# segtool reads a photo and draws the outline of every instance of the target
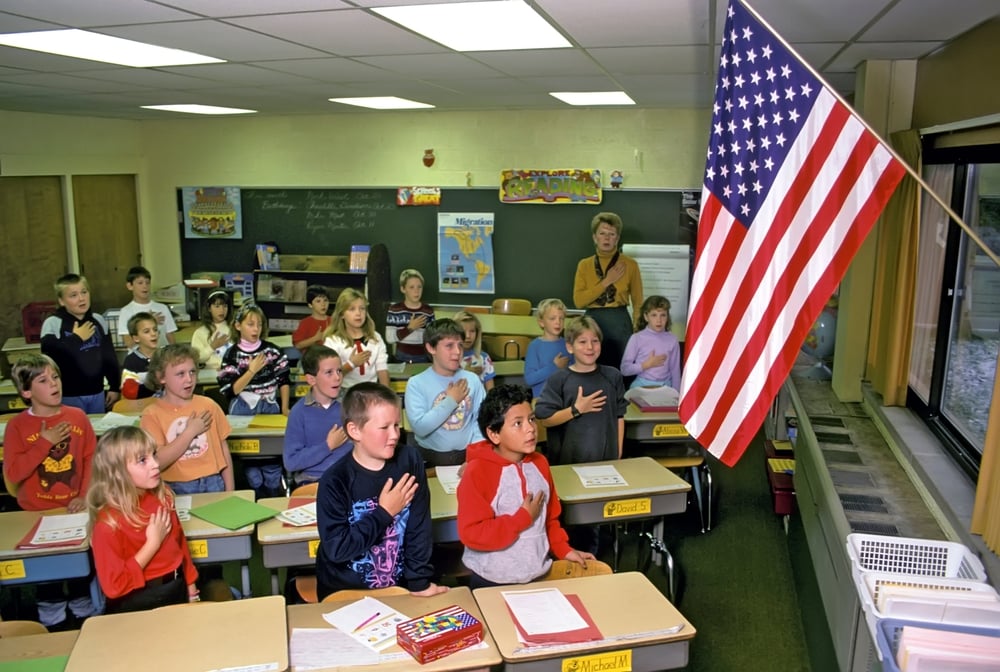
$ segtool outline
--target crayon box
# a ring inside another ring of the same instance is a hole
[[[397,644],[422,664],[433,661],[479,643],[483,637],[483,627],[479,620],[457,605],[448,607],[426,614],[397,625]]]

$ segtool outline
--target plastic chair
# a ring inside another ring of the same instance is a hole
[[[321,601],[324,603],[328,602],[356,600],[365,597],[373,597],[373,598],[397,595],[408,595],[409,591],[400,586],[392,586],[388,587],[375,589],[346,589],[334,592],[327,596]]]
[[[18,620],[13,621],[4,621],[0,622],[0,638],[4,638],[44,634],[48,633],[47,628],[42,624],[36,621]]]
[[[149,397],[142,399],[120,399],[114,403],[111,410],[116,413],[127,414],[140,414],[144,409],[157,401],[155,397]]]
[[[538,579],[542,581],[588,576],[605,575],[614,573],[611,566],[604,562],[599,560],[588,560],[585,568],[578,563],[566,560],[554,560],[548,573]]]
[[[291,495],[293,497],[317,497],[319,483],[315,482],[311,483],[299,486],[292,490]]]
[[[533,338],[520,335],[488,334],[482,334],[482,346],[494,361],[524,359],[529,344]]]
[[[494,314],[521,315],[531,315],[532,308],[531,301],[524,299],[515,299],[503,298],[494,300],[491,307]]]

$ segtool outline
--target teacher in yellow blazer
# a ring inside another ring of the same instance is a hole
[[[638,265],[634,260],[621,253],[619,248],[623,226],[621,218],[616,213],[600,212],[592,219],[591,228],[596,251],[595,255],[582,259],[577,266],[574,283],[573,299],[576,307],[585,309],[587,314],[597,322],[603,333],[599,363],[619,368],[624,349],[633,331],[633,319],[627,310],[631,302],[633,314],[637,311],[643,300],[642,282]]]

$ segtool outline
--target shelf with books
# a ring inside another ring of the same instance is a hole
[[[272,325],[272,331],[293,331],[298,320],[309,312],[307,304],[307,288],[312,285],[321,285],[327,288],[332,309],[341,291],[350,287],[366,292],[366,273],[350,272],[350,257],[345,255],[300,255],[282,254],[280,260],[280,270],[267,270],[259,269],[254,272],[256,301],[261,306]]]

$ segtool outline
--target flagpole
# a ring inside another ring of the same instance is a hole
[[[804,58],[752,7],[744,0],[733,0],[740,2],[754,18],[760,22],[785,48],[789,50],[812,75],[817,78],[842,105],[871,133],[880,140],[888,152],[904,167],[907,172],[918,184],[963,230],[983,251],[996,265],[1000,267],[1000,259],[969,225],[932,189],[907,161],[903,159],[889,143],[882,139],[880,134],[863,118],[852,107]],[[724,34],[723,41],[727,38]]]

